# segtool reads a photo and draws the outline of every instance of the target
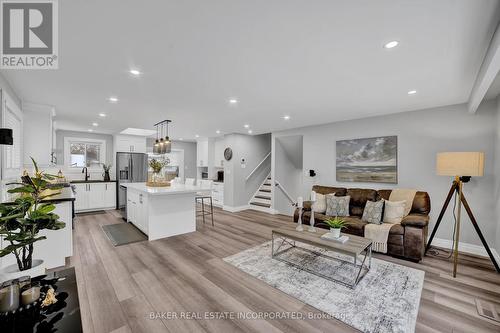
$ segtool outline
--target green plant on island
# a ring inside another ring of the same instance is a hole
[[[170,163],[170,161],[168,158],[158,159],[152,158],[154,159],[149,160],[149,165],[153,172],[157,174],[161,172],[162,169]]]
[[[335,218],[330,218],[324,221],[330,228],[338,229],[341,229],[346,227],[346,223],[344,219],[337,217],[333,217]]]
[[[34,247],[34,243],[46,239],[46,236],[39,236],[40,230],[57,230],[65,227],[65,223],[60,221],[58,215],[54,213],[55,205],[50,203],[44,203],[43,201],[52,196],[60,194],[60,190],[63,186],[48,186],[57,176],[51,175],[40,171],[34,159],[32,159],[35,171],[34,175],[30,176],[25,172],[21,182],[8,183],[7,185],[17,185],[17,187],[8,190],[8,193],[19,195],[12,203],[0,204],[0,235],[8,245],[4,248],[0,250],[0,257],[3,257],[11,253],[15,255],[19,271],[27,270],[32,268],[32,258]]]

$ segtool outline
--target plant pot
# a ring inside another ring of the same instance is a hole
[[[45,274],[46,267],[44,261],[40,259],[33,259],[32,264],[32,268],[27,270],[19,271],[17,264],[13,264],[2,268],[0,268],[0,283],[9,280],[18,278],[22,276],[27,276],[34,277]]]
[[[338,238],[340,237],[340,233],[341,229],[339,228],[330,228],[330,233],[331,233],[333,237]]]
[[[109,182],[110,180],[110,176],[109,172],[104,172],[103,176],[103,180],[106,182]]]

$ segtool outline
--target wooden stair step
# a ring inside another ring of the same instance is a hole
[[[269,183],[265,183],[262,185],[266,186],[270,186],[273,184]]]
[[[269,200],[271,200],[271,197],[260,195],[256,195],[255,198]]]
[[[265,192],[269,193],[272,191],[269,189],[259,189],[260,192]]]
[[[271,204],[269,204],[258,202],[250,202],[251,205],[259,206],[269,208],[271,207]]]

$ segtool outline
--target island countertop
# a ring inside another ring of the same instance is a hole
[[[130,189],[145,193],[149,195],[167,195],[184,194],[201,192],[210,191],[212,188],[193,185],[177,184],[172,184],[168,187],[150,187],[146,186],[146,183],[123,183],[119,185]]]

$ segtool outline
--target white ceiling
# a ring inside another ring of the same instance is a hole
[[[195,135],[215,136],[215,132],[246,132],[242,124],[250,124],[254,134],[302,126],[466,102],[499,17],[499,2],[495,0],[387,0],[341,1],[323,0],[252,0],[175,1],[87,0],[83,1],[59,1],[60,70],[2,71],[23,100],[56,106],[58,128],[81,130],[92,128],[92,122],[99,122],[95,132],[114,133],[129,127],[151,129],[153,124],[167,118],[172,120],[171,137],[193,139]],[[390,40],[399,40],[401,45],[388,51],[381,46]],[[133,78],[127,72],[133,66],[145,73],[139,78]],[[111,105],[106,99],[112,95],[118,96],[119,102]],[[229,97],[240,101],[236,107],[227,104]],[[407,90],[418,90],[417,95],[407,96]],[[98,118],[101,111],[109,115],[104,119]],[[291,121],[282,120],[283,115],[291,115]]]

